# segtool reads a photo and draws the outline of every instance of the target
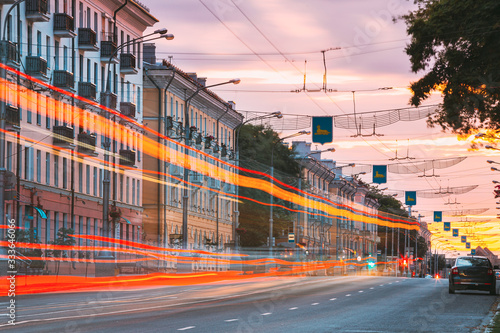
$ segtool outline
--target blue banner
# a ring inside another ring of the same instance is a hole
[[[476,255],[476,249],[471,249],[471,255]]]
[[[467,241],[467,236],[461,236],[461,241],[462,243],[466,243]]]
[[[313,117],[312,122],[312,142],[321,144],[330,143],[333,141],[333,117]]]
[[[459,229],[453,229],[452,232],[453,237],[458,237],[459,235]]]
[[[466,242],[466,249],[470,249],[471,247],[471,246],[470,242]]]
[[[444,231],[450,231],[451,229],[451,223],[449,222],[444,222]]]
[[[373,165],[373,183],[381,184],[387,182],[387,165]]]
[[[434,211],[434,222],[442,222],[442,211]]]
[[[405,194],[405,204],[410,206],[415,205],[416,205],[416,191],[406,191]]]

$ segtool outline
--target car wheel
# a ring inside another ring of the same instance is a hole
[[[455,294],[455,292],[454,287],[453,289],[450,285],[449,288],[449,294]]]

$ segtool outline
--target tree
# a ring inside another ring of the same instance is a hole
[[[31,248],[19,248],[19,252],[26,257],[30,258],[31,262],[29,265],[29,268],[43,269],[45,266],[45,261],[41,260],[43,253],[41,248]],[[31,229],[19,230],[16,233],[16,242],[18,243],[37,244],[41,243],[36,232],[36,229],[30,228]],[[33,259],[35,258],[40,258],[40,260]]]
[[[300,167],[294,156],[294,151],[282,144],[278,134],[269,127],[247,124],[240,129],[238,146],[241,167],[268,173],[271,161],[271,154],[274,146],[273,164],[275,171],[275,178],[286,183],[291,183],[298,179]],[[238,231],[241,245],[245,247],[258,247],[266,244],[269,236],[269,206],[250,200],[243,199],[239,207],[240,214]],[[273,207],[273,237],[279,236],[283,232],[293,225],[296,214],[283,208]],[[244,197],[265,203],[270,203],[270,194],[264,191],[249,188],[241,186],[239,194]],[[246,176],[269,180],[269,178],[245,172],[240,173]],[[292,203],[279,201],[275,198],[274,203],[290,208]]]
[[[60,228],[57,233],[57,237],[53,242],[52,240],[51,244],[56,245],[68,246],[72,246],[76,244],[75,238],[69,235],[74,234],[74,230],[71,228]],[[62,257],[67,257],[67,251],[65,250],[61,250],[55,249],[50,252],[53,257],[60,258],[57,263],[57,275],[59,274],[60,262]]]
[[[433,91],[441,91],[443,96],[443,104],[429,120],[430,125],[439,125],[445,130],[451,130],[457,133],[466,134],[478,128],[500,129],[500,69],[498,65],[500,54],[500,41],[498,37],[500,32],[500,3],[496,0],[463,0],[459,1],[447,0],[415,0],[419,8],[403,16],[407,26],[407,32],[411,37],[411,43],[406,47],[406,52],[410,57],[412,72],[428,71],[421,79],[411,84],[413,95],[410,101],[412,105],[417,106],[427,99]]]

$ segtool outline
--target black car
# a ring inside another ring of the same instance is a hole
[[[455,264],[451,269],[449,276],[449,293],[454,294],[456,290],[466,290],[471,289],[489,291],[491,295],[496,295],[496,279],[494,270],[497,266],[493,267],[488,257],[474,256],[457,257]]]

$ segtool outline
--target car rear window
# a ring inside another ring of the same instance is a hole
[[[456,262],[456,266],[467,266],[486,267],[490,267],[489,260],[485,258],[472,258],[466,257],[468,258],[457,258]]]

